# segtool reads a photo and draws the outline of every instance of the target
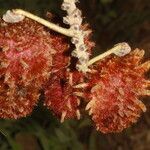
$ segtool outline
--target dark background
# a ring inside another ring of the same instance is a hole
[[[62,124],[47,110],[43,107],[40,101],[31,116],[18,120],[0,120],[0,150],[150,150],[150,107],[149,98],[143,100],[147,107],[148,111],[139,119],[138,123],[118,134],[109,134],[105,135],[96,131],[91,122],[88,116],[83,117],[80,121],[73,120],[67,121]],[[150,56],[150,0],[80,0],[79,6],[82,10],[86,21],[84,21],[89,23],[93,31],[93,39],[96,43],[96,47],[93,53],[96,55],[110,48],[116,43],[126,41],[134,48],[138,47],[146,50],[145,60]],[[48,11],[54,14],[59,20],[61,23],[61,19],[65,14],[60,8],[62,1],[60,0],[0,0],[0,13],[1,17],[6,10],[14,8],[22,8],[42,17],[46,17],[46,12]]]

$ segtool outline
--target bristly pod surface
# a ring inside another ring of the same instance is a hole
[[[71,73],[68,71],[63,71],[63,69],[61,73],[59,71],[58,73],[59,75],[54,74],[53,75],[50,79],[46,86],[45,91],[45,102],[44,102],[48,109],[52,110],[53,112],[60,120],[62,122],[66,119],[75,118],[80,119],[80,109],[79,111],[80,100],[78,96],[75,93],[79,91],[72,87],[77,83],[83,82],[83,75],[76,72]],[[62,75],[60,76],[59,76],[60,74]]]
[[[6,68],[6,72],[7,78],[4,78],[6,82],[11,84],[12,82],[21,83],[21,82],[26,85],[31,82],[37,87],[40,87],[47,78],[48,80],[50,70],[51,68],[52,60],[52,56],[55,52],[55,51],[51,46],[51,37],[49,33],[44,30],[44,27],[35,22],[28,19],[24,19],[24,20],[18,23],[10,24],[1,21],[0,36],[0,46],[2,51],[1,52],[3,56],[4,54],[4,61],[2,61],[2,67]]]
[[[23,117],[31,113],[33,108],[36,104],[39,96],[39,89],[41,89],[43,84],[47,81],[50,75],[51,71],[52,61],[52,57],[55,52],[51,45],[52,42],[50,34],[45,30],[43,26],[33,21],[28,19],[24,19],[23,21],[16,23],[10,24],[12,23],[7,23],[1,20],[0,21],[0,62],[0,118],[18,118]]]
[[[104,133],[119,132],[128,127],[133,123],[137,122],[137,120],[141,115],[141,113],[146,111],[146,107],[141,100],[139,100],[140,96],[150,95],[150,91],[147,89],[150,85],[150,81],[145,79],[144,74],[149,70],[150,66],[150,61],[143,63],[141,62],[144,54],[143,50],[136,49],[129,54],[123,57],[112,56],[108,57],[92,66],[92,69],[95,70],[91,75],[89,83],[91,87],[90,101],[87,105],[86,110],[89,110],[89,114],[92,115],[92,120],[95,122],[97,130],[98,130]]]
[[[5,84],[4,77],[1,77],[0,80],[0,118],[11,119],[17,119],[21,117],[24,117],[30,114],[30,112],[31,114],[33,109],[36,104],[39,97],[39,89],[32,86],[32,84],[25,86],[17,84],[16,84],[12,87],[8,86],[10,85],[6,83]]]

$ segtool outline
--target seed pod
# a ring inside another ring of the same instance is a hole
[[[1,26],[0,31],[0,49],[1,47],[0,56],[0,118],[8,118],[15,119],[29,115],[31,113],[39,98],[39,89],[41,89],[43,84],[47,81],[51,72],[52,60],[52,56],[55,52],[53,48],[52,49],[51,38],[49,32],[45,31],[43,27],[37,23],[28,19],[24,19],[23,21],[16,23],[12,24],[6,23],[0,20],[0,24],[5,24],[5,26]]]
[[[90,102],[88,104],[86,108],[92,116],[92,119],[95,123],[98,130],[104,133],[119,132],[128,127],[133,123],[137,122],[137,120],[141,115],[141,113],[146,111],[146,108],[142,101],[138,99],[141,96],[150,95],[150,91],[147,89],[150,85],[150,81],[144,78],[144,73],[147,72],[150,67],[150,60],[141,65],[141,60],[144,54],[143,50],[137,49],[122,58],[118,57],[111,57],[104,59],[106,60],[101,61],[94,65],[92,69],[97,70],[95,73],[91,74],[91,79],[89,83],[91,86]]]
[[[43,27],[37,23],[28,19],[24,19],[24,20],[18,23],[11,24],[7,24],[7,26],[1,27],[0,30],[0,48],[3,50],[0,52],[2,56],[3,55],[4,60],[1,61],[1,64],[7,64],[5,69],[5,74],[9,74],[9,77],[4,80],[9,84],[11,84],[11,82],[20,83],[24,83],[22,84],[27,85],[32,82],[35,86],[39,87],[49,78],[52,62],[52,55],[56,52],[52,49],[51,42],[51,37],[49,33],[45,31]],[[0,22],[1,23],[3,23],[3,21]]]
[[[77,89],[73,88],[74,84],[79,84],[83,79],[83,75],[77,72],[70,73],[64,70],[61,70],[65,72],[63,73],[57,72],[57,74],[53,74],[48,83],[46,84],[45,89],[45,99],[44,103],[46,107],[52,111],[59,119],[60,117],[61,122],[63,122],[65,118],[66,119],[75,118],[79,119],[80,117],[79,104],[80,106],[79,99],[75,93],[78,91]],[[57,75],[59,74],[63,74],[61,77]]]

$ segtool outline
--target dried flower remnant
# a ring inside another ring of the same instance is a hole
[[[16,23],[22,21],[25,17],[23,15],[19,15],[12,12],[13,11],[8,10],[6,13],[6,14],[3,15],[3,20],[8,23]]]
[[[89,110],[89,114],[92,115],[92,120],[95,122],[97,130],[99,130],[104,133],[119,132],[128,127],[133,123],[135,123],[140,116],[142,112],[146,112],[146,107],[139,99],[140,96],[146,95],[150,95],[150,91],[146,89],[150,86],[150,81],[144,78],[144,74],[149,70],[150,66],[150,61],[144,62],[146,63],[141,64],[141,60],[143,57],[145,51],[137,49],[129,54],[121,58],[117,57],[110,57],[103,60],[94,65],[92,69],[97,70],[94,74],[91,74],[91,78],[90,83],[92,87],[91,89],[91,93],[90,97],[91,99],[87,105],[86,110]]]
[[[114,45],[114,47],[107,51],[102,54],[99,55],[90,60],[89,59],[88,66],[89,66],[95,63],[96,62],[101,60],[102,59],[103,59],[108,56],[112,54],[114,54],[120,57],[127,55],[129,52],[130,54],[131,48],[128,44],[129,43],[123,42],[121,43],[117,43],[119,44]]]

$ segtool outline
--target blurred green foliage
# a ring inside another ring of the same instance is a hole
[[[79,137],[80,131],[84,129],[86,127],[91,125],[90,120],[86,118],[78,122],[73,120],[67,121],[62,124],[60,124],[58,120],[57,120],[48,112],[42,108],[40,110],[39,106],[36,111],[33,113],[31,117],[23,118],[25,119],[15,120],[0,120],[0,131],[1,135],[0,146],[0,150],[5,150],[9,149],[16,150],[31,150],[41,149],[44,150],[65,150],[69,149],[74,150],[80,150],[84,149],[84,145],[80,142]],[[92,142],[90,142],[90,147],[92,147]],[[42,112],[42,116],[40,115]]]

